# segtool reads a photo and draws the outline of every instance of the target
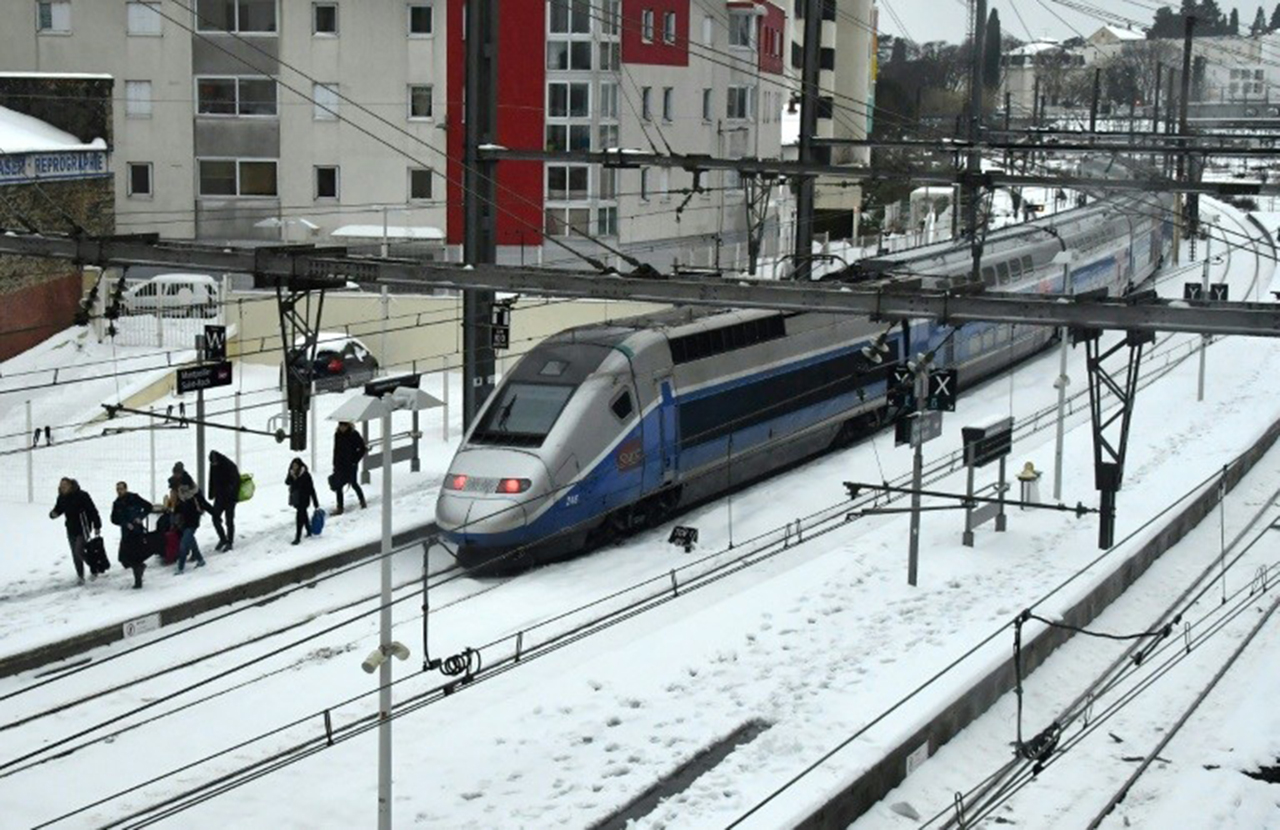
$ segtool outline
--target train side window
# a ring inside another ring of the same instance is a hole
[[[998,280],[1000,284],[1008,283],[1010,276],[1008,263],[1004,262],[1001,262],[996,265]]]
[[[989,284],[995,284],[996,279],[995,276],[995,270],[990,266],[986,266],[982,268],[982,278],[984,283]]]
[[[629,391],[624,391],[621,395],[614,400],[610,407],[614,414],[619,420],[624,421],[629,417],[633,410],[633,402]]]
[[[1012,259],[1009,263],[1010,278],[1015,281],[1021,277],[1022,271],[1021,261],[1017,259]]]
[[[1034,269],[1033,259],[1028,255],[1024,255],[1022,258],[1022,269],[1025,274],[1030,274]]]

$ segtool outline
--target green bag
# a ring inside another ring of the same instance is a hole
[[[250,500],[253,496],[255,492],[255,486],[252,474],[245,473],[240,475],[240,481],[238,493],[238,502],[244,502]]]

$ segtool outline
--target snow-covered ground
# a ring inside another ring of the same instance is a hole
[[[769,728],[638,822],[641,827],[725,827],[938,670],[1096,556],[1096,520],[1022,511],[1011,513],[1007,534],[980,528],[976,548],[961,547],[959,514],[925,514],[919,588],[905,585],[906,519],[898,514],[869,517],[411,712],[395,720],[395,826],[590,826],[741,725],[758,719]],[[66,819],[60,826],[98,826],[323,733],[326,708],[338,730],[374,712],[373,684],[357,665],[377,637],[372,614],[323,635],[321,629],[372,610],[373,573],[353,574],[4,701],[5,724],[86,695],[93,699],[8,732],[0,759],[0,812],[26,826],[48,820],[296,720],[294,726]],[[1176,335],[1160,344],[1171,371],[1141,393],[1135,415],[1125,486],[1119,497],[1118,538],[1124,538],[1251,443],[1280,413],[1268,380],[1280,370],[1280,345],[1269,340],[1222,339],[1209,349],[1210,380],[1204,404],[1195,403],[1195,360],[1177,360],[1196,338]],[[689,562],[660,529],[591,556],[505,580],[455,579],[431,592],[431,651],[438,657],[515,634],[564,611]],[[368,826],[375,816],[376,738],[368,731],[171,817],[169,826]],[[843,499],[843,480],[886,481],[909,469],[911,454],[884,435],[681,517],[701,531],[700,555],[727,547]],[[785,827],[913,731],[948,694],[1008,655],[1010,639],[1002,636],[753,816],[743,826]],[[1052,406],[1058,356],[1052,353],[966,395],[926,455],[934,458],[959,446],[959,425]],[[439,674],[414,675],[423,650],[419,601],[402,592],[394,633],[414,654],[396,667],[395,700],[401,705],[438,687]],[[1077,408],[1069,421],[1064,501],[1095,503],[1087,413]],[[87,729],[78,742],[163,714],[162,718],[49,762],[23,769],[12,760]],[[153,681],[105,695],[100,690],[230,644],[244,647]],[[1027,459],[1051,471],[1053,430],[1044,428],[1014,446],[1014,469]],[[41,611],[83,618],[102,614],[103,602],[66,590]],[[1041,609],[1051,616],[1106,575],[1109,558]],[[1255,273],[1253,263],[1237,253],[1228,280],[1241,292]],[[1198,568],[1217,553],[1192,543],[1177,550]],[[1083,353],[1071,352],[1072,392],[1083,388]],[[414,553],[396,562],[397,578],[409,579],[420,560]],[[0,698],[21,690],[31,677],[0,680]],[[240,549],[204,570],[229,569],[245,560]],[[953,492],[964,488],[958,473],[933,485]],[[1112,559],[1157,531],[1139,531]],[[293,622],[296,627],[258,642],[252,639]],[[929,778],[937,757],[907,783]]]

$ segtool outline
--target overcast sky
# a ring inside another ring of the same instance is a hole
[[[959,42],[965,37],[968,3],[964,0],[876,0],[880,10],[880,30],[893,35],[903,34],[917,42],[940,40]],[[1080,34],[1088,36],[1105,23],[1101,20],[1070,9],[1053,0],[988,0],[988,7],[998,9],[1003,30],[1020,39],[1027,40],[1029,36],[1061,39]],[[1133,19],[1135,24],[1150,25],[1153,16],[1151,0],[1103,0],[1093,4],[1119,16]],[[1246,33],[1260,4],[1265,6],[1268,17],[1275,5],[1274,0],[1268,5],[1252,0],[1234,3],[1230,0],[1218,0],[1219,6],[1227,14],[1233,6],[1239,10],[1242,31]],[[905,33],[891,12],[895,13],[905,25]]]

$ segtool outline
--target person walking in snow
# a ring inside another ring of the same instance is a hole
[[[58,496],[54,507],[49,514],[50,520],[64,515],[67,538],[79,584],[84,584],[84,551],[90,527],[97,533],[101,532],[102,523],[100,515],[90,495],[82,490],[75,479],[63,477],[58,484]]]
[[[180,574],[184,572],[186,562],[189,556],[194,555],[197,568],[202,567],[206,564],[198,545],[195,534],[200,524],[203,498],[194,486],[181,486],[178,492],[178,501],[175,510],[175,521],[181,533],[178,561],[176,573]]]
[[[336,495],[336,508],[333,515],[341,515],[344,511],[344,491],[346,486],[351,486],[358,498],[361,508],[367,508],[367,502],[359,483],[358,464],[367,452],[367,445],[361,433],[353,428],[352,422],[340,421],[334,435],[332,484]]]
[[[209,473],[209,491],[212,501],[209,512],[219,539],[216,551],[230,551],[233,547],[235,532],[235,511],[239,496],[240,480],[240,473],[237,466],[230,459],[215,451],[211,451],[209,455],[210,468]],[[226,523],[224,531],[223,517]]]
[[[318,499],[313,482],[307,467],[301,458],[296,458],[291,462],[285,482],[289,489],[289,505],[295,508],[295,537],[291,544],[299,545],[304,529],[307,536],[312,536],[308,511],[308,505],[319,507]]]
[[[151,503],[139,495],[129,491],[126,482],[121,481],[116,484],[117,497],[112,506],[111,522],[121,528],[121,538],[118,553],[118,559],[123,566],[132,570],[134,577],[134,589],[141,589],[147,554],[145,543],[147,531],[147,517],[155,509]]]

